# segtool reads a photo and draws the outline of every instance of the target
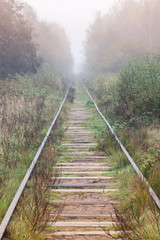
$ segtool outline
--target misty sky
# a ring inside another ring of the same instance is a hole
[[[83,43],[85,39],[86,34],[86,30],[93,21],[96,15],[96,11],[101,11],[102,14],[108,11],[113,5],[118,0],[23,0],[27,2],[32,6],[33,6],[37,13],[38,17],[42,20],[50,21],[54,21],[59,24],[65,29],[71,43],[71,47],[75,62],[75,69],[76,73],[79,69],[84,59],[83,50]]]

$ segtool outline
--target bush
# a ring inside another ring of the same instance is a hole
[[[119,77],[119,81],[118,85],[117,90],[118,111],[120,115],[124,115],[125,117],[130,119],[136,116],[142,116],[142,114],[147,115],[151,113],[155,116],[159,116],[160,112],[160,97],[159,93],[160,89],[160,56],[156,57],[150,58],[145,58],[143,61],[135,60],[131,63],[126,68],[122,70]]]

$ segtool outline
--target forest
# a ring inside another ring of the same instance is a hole
[[[0,17],[1,20],[0,25],[0,74],[3,79],[14,74],[36,73],[40,67],[45,66],[49,69],[56,74],[70,74],[72,70],[72,57],[68,40],[65,31],[57,24],[55,22],[47,23],[43,21],[39,21],[34,10],[26,3],[19,3],[18,1],[14,1],[0,0],[0,10],[1,8]]]
[[[85,43],[86,63],[87,71],[93,71],[96,73],[117,72],[124,66],[134,58],[138,58],[140,59],[147,55],[150,55],[158,53],[160,48],[159,43],[160,32],[158,27],[160,22],[159,12],[160,10],[159,0],[144,0],[140,1],[132,0],[126,0],[124,1],[118,1],[117,3],[109,13],[103,15],[99,12],[94,22],[87,31],[87,39]]]

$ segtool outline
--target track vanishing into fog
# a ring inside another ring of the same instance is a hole
[[[63,206],[63,210],[58,221],[53,224],[55,232],[51,231],[48,235],[48,239],[58,239],[56,240],[74,239],[78,240],[83,239],[98,239],[101,235],[101,240],[106,239],[106,240],[110,239],[105,232],[111,229],[111,233],[115,234],[113,227],[113,223],[111,217],[111,213],[114,217],[114,213],[112,205],[118,203],[114,198],[113,194],[119,190],[114,186],[115,182],[114,175],[109,171],[110,167],[103,152],[98,152],[94,149],[96,148],[95,133],[93,129],[89,126],[91,115],[90,111],[86,107],[86,102],[80,97],[81,93],[77,91],[74,103],[68,113],[68,119],[64,126],[67,129],[62,144],[66,148],[64,153],[58,161],[57,168],[60,172],[60,182],[58,185],[58,189],[53,189],[59,196],[59,200],[52,200],[53,204]]]
[[[53,223],[49,222],[47,223],[49,231],[45,232],[46,239],[63,240],[111,240],[111,237],[109,237],[108,232],[114,236],[119,233],[114,230],[114,226],[116,222],[116,217],[114,213],[113,205],[119,204],[119,201],[117,201],[115,195],[117,195],[119,190],[114,177],[115,174],[105,153],[101,152],[97,150],[96,131],[92,126],[92,120],[95,117],[93,111],[87,107],[87,103],[90,99],[98,112],[100,121],[104,120],[109,129],[122,150],[128,159],[135,171],[144,182],[148,185],[150,194],[157,205],[160,209],[160,201],[153,190],[149,185],[132,158],[127,151],[116,135],[108,122],[98,108],[96,104],[86,88],[78,88],[77,86],[74,101],[68,113],[67,119],[63,127],[66,129],[64,138],[61,144],[62,151],[61,155],[56,164],[56,169],[59,173],[56,184],[53,184],[51,191],[55,193],[58,200],[53,199],[50,200],[54,210],[50,212],[51,217],[56,218],[55,209],[63,209],[58,217],[58,221]],[[2,239],[6,229],[13,214],[19,200],[46,143],[54,125],[58,119],[60,113],[67,97],[69,90],[68,90],[56,115],[46,135],[33,160],[9,208],[0,226],[0,239]],[[53,172],[53,182],[55,177],[55,172]],[[86,96],[84,100],[82,96]],[[52,178],[51,180],[51,187],[52,185]]]

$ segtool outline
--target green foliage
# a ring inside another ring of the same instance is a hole
[[[159,96],[160,88],[160,59],[159,57],[147,58],[142,61],[136,60],[129,64],[130,65],[120,72],[117,93],[117,99],[118,103],[117,112],[124,115],[125,117],[133,120],[135,116],[141,116],[141,119],[145,119],[148,118],[152,119],[152,114],[159,117],[160,112],[159,108],[160,104],[160,94]]]
[[[141,170],[143,172],[144,176],[148,178],[151,173],[152,173],[153,169],[153,166],[154,168],[156,162],[155,158],[152,154],[148,154],[146,153],[142,155],[141,156],[139,160],[140,171]]]

